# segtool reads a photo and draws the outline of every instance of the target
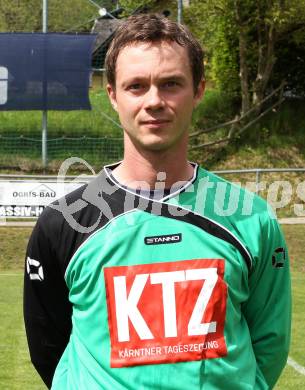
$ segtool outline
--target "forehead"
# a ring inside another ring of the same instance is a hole
[[[124,47],[120,52],[117,59],[116,68],[116,77],[117,81],[123,78],[139,77],[164,75],[177,73],[182,74],[186,77],[192,77],[191,68],[187,49],[175,42],[158,42],[154,43],[137,43]]]

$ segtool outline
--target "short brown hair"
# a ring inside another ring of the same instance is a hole
[[[175,42],[187,49],[189,57],[193,79],[194,91],[196,92],[199,84],[204,76],[203,51],[199,43],[185,26],[174,22],[162,15],[154,14],[137,14],[129,17],[122,23],[116,31],[113,39],[107,53],[105,61],[106,75],[108,83],[115,87],[116,79],[116,64],[118,56],[121,50],[127,46],[138,43],[146,42],[151,43],[164,41]]]

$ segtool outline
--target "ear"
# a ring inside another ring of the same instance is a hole
[[[197,91],[194,97],[194,109],[199,104],[204,94],[205,88],[205,81],[203,78],[199,83],[197,89]]]
[[[109,98],[113,108],[114,108],[115,111],[117,111],[117,107],[116,94],[115,87],[108,83],[106,87],[108,95]]]

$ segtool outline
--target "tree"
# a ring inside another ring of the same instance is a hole
[[[98,12],[97,8],[87,0],[48,0],[48,30],[52,32],[60,32],[72,29],[73,31],[88,31],[91,27],[85,22],[98,16]],[[42,0],[20,0],[16,1],[6,0],[0,0],[0,31],[17,32],[38,32],[42,30]],[[75,26],[78,29],[73,30]]]
[[[10,32],[20,32],[25,31],[32,32],[41,29],[41,0],[24,0],[16,1],[12,2],[11,0],[0,0],[0,30]]]
[[[151,11],[152,12],[163,12],[164,10],[168,10],[170,11],[173,18],[177,17],[176,16],[177,8],[177,1],[175,0],[120,0],[120,6],[124,8],[127,15],[131,14],[133,12],[141,7],[145,7]]]
[[[272,82],[274,67],[281,61],[278,50],[280,41],[282,46],[291,40],[291,34],[298,32],[301,40],[305,43],[304,34],[299,33],[305,29],[305,2],[296,0],[218,0],[211,2],[204,0],[194,0],[188,10],[187,21],[193,30],[200,38],[206,47],[210,61],[211,74],[218,85],[226,92],[240,93],[241,113],[245,113],[254,105],[259,106]]]

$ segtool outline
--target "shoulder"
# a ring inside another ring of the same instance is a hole
[[[36,241],[44,243],[44,246],[48,246],[55,253],[62,264],[66,266],[77,249],[82,243],[86,239],[100,227],[107,223],[113,216],[112,210],[115,208],[112,204],[114,201],[109,193],[111,189],[105,180],[104,175],[100,175],[88,183],[69,193],[47,206],[38,220],[32,235]]]
[[[201,195],[202,188],[207,187],[204,214],[221,225],[225,227],[241,241],[247,247],[253,258],[259,258],[274,243],[283,241],[283,235],[275,214],[271,206],[261,197],[254,192],[242,187],[241,184],[237,184],[229,181],[211,172],[200,169],[198,175],[199,181],[204,180],[203,185],[199,186],[197,197]]]
[[[38,219],[37,226],[44,231],[48,231],[53,232],[59,228],[65,221],[65,214],[69,206],[70,206],[82,199],[82,195],[85,189],[87,188],[88,184],[85,184],[80,187],[74,190],[60,198],[49,204],[44,210]]]
[[[112,187],[107,180],[104,173],[102,173],[85,184],[84,184],[48,205],[43,212],[38,221],[38,223],[48,229],[53,230],[67,223],[73,228],[72,220],[79,222],[84,220],[88,226],[90,222],[90,217],[96,217],[101,209],[102,200],[109,201],[112,189]]]
[[[216,211],[217,213],[217,208],[221,212],[220,208],[227,210],[229,215],[232,211],[232,216],[236,216],[238,218],[255,216],[260,215],[267,218],[274,218],[275,217],[271,207],[263,198],[255,193],[255,182],[247,182],[247,188],[243,187],[241,182],[232,182],[212,172],[199,168],[198,177],[199,181],[204,179],[209,187],[210,195],[214,200]]]

